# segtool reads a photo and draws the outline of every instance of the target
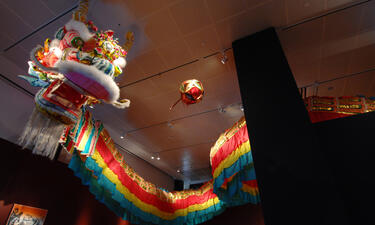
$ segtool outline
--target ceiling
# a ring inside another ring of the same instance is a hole
[[[136,41],[128,56],[128,63],[123,75],[118,79],[122,97],[128,98],[132,101],[130,109],[120,110],[107,105],[97,105],[93,111],[96,118],[102,120],[118,145],[149,162],[174,178],[188,180],[193,183],[206,180],[210,178],[209,157],[210,148],[221,132],[228,128],[242,116],[241,101],[231,45],[233,41],[271,26],[276,27],[294,76],[299,87],[316,84],[306,89],[309,95],[313,94],[334,96],[363,94],[375,96],[375,44],[375,1],[325,0],[145,0],[90,0],[89,18],[101,29],[113,29],[122,43],[127,30],[135,31]],[[77,4],[77,0],[0,0],[0,25],[6,32],[0,33],[0,49],[5,49],[40,26]],[[43,42],[46,37],[52,37],[55,31],[70,19],[71,14],[68,13],[9,50],[1,53],[0,73],[33,93],[37,91],[15,76],[27,72],[28,53],[34,46]],[[171,112],[168,108],[179,98],[178,87],[181,81],[193,78],[202,81],[205,89],[204,100],[199,104],[188,106],[179,103]],[[320,82],[358,73],[359,75],[324,83]],[[223,49],[229,60],[224,64],[220,63]],[[327,13],[348,6],[347,9],[321,17]],[[359,2],[365,3],[350,7]],[[317,17],[310,21],[305,19]]]

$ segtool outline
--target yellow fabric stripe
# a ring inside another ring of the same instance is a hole
[[[259,189],[257,188],[255,188],[245,184],[244,183],[241,189],[241,190],[250,194],[254,196],[260,195],[259,194]]]
[[[80,151],[83,151],[85,149],[85,145],[87,144],[89,137],[93,128],[92,118],[91,113],[90,113],[87,121],[86,121],[88,124],[87,128],[84,132],[84,134],[81,141],[80,142],[78,146],[79,147],[75,147]]]
[[[243,143],[218,165],[215,170],[213,175],[213,179],[215,179],[221,174],[224,169],[229,167],[233,165],[233,163],[237,161],[241,156],[251,151],[249,140]]]
[[[131,202],[137,207],[148,213],[152,214],[161,218],[165,220],[172,220],[180,216],[186,216],[190,212],[192,212],[206,209],[220,202],[218,197],[213,198],[202,204],[191,205],[183,209],[177,209],[174,213],[170,213],[162,211],[156,207],[152,205],[146,203],[137,198],[137,196],[130,192],[121,182],[118,178],[116,174],[111,171],[107,166],[103,159],[96,150],[92,156],[91,156],[102,169],[102,174],[107,177],[110,181],[116,185],[116,189],[122,194]]]

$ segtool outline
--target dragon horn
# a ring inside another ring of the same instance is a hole
[[[124,45],[122,47],[127,53],[131,48],[133,44],[134,40],[134,33],[132,32],[127,32],[126,37],[126,41]]]
[[[77,8],[73,13],[73,19],[77,21],[79,21],[85,23],[86,21],[86,17],[88,12],[89,0],[80,0]]]

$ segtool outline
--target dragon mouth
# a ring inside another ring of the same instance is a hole
[[[112,77],[105,73],[101,69],[97,69],[98,65],[93,64],[89,65],[73,61],[65,61],[60,61],[55,64],[55,68],[57,68],[59,72],[64,75],[66,79],[67,79],[79,87],[90,95],[98,99],[101,99],[109,103],[112,103],[119,99],[119,93],[120,91],[117,85],[112,78]]]

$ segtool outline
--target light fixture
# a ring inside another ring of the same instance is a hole
[[[122,139],[126,138],[127,135],[128,137],[128,133],[127,132],[123,132],[125,133],[119,137]]]
[[[222,54],[221,63],[224,64],[228,61],[228,58],[224,50],[223,49]]]
[[[180,173],[180,171],[181,170],[177,169],[177,173]]]
[[[243,105],[240,105],[240,109],[243,113],[244,109]]]
[[[125,134],[120,136],[121,139],[124,139],[127,135],[127,133],[125,133]]]
[[[160,160],[160,157],[158,155],[156,159],[159,160]]]
[[[219,113],[225,113],[226,112],[225,108],[224,108],[220,106],[218,109]]]
[[[151,156],[152,161],[154,159],[156,158],[153,156]]]
[[[94,109],[94,106],[93,105],[89,105],[89,108]]]

